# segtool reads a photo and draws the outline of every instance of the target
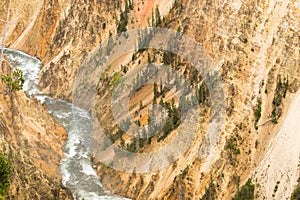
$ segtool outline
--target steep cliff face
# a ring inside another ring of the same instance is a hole
[[[270,163],[266,158],[270,157],[268,151],[270,143],[279,131],[285,119],[289,106],[298,90],[300,74],[299,59],[299,39],[300,4],[296,1],[263,0],[247,2],[237,0],[229,1],[196,1],[188,0],[166,1],[146,0],[142,1],[133,1],[133,8],[129,12],[128,29],[151,25],[151,16],[157,5],[164,19],[159,26],[177,30],[199,42],[207,51],[221,72],[225,85],[227,109],[225,127],[218,143],[218,150],[211,160],[201,159],[199,151],[206,124],[204,119],[203,132],[199,132],[197,138],[183,157],[172,165],[158,172],[145,174],[130,174],[108,169],[99,162],[95,161],[96,167],[103,183],[111,192],[132,198],[145,199],[165,198],[172,199],[193,199],[201,197],[208,191],[213,191],[217,199],[227,199],[232,197],[238,186],[244,184],[249,177],[255,177],[256,187],[255,191],[257,199],[272,198],[267,190],[276,185],[283,188],[288,184],[294,185],[297,183],[289,183],[286,177],[279,185],[274,175],[260,177],[256,174],[264,174]],[[115,33],[120,24],[121,4],[124,11],[125,3],[120,1],[103,1],[60,0],[30,1],[12,0],[12,10],[7,34],[6,45],[24,51],[41,59],[43,63],[43,67],[40,79],[40,86],[44,92],[53,96],[71,100],[73,83],[79,66],[86,57],[99,43],[108,39],[110,32]],[[9,136],[2,138],[3,144],[10,144],[11,148],[6,147],[3,151],[15,155],[19,151],[23,152],[20,157],[11,158],[12,163],[24,163],[26,175],[33,170],[38,170],[38,174],[25,179],[29,182],[17,180],[12,185],[18,185],[20,189],[16,189],[12,186],[10,190],[12,195],[18,195],[36,179],[41,181],[47,188],[54,188],[56,195],[58,191],[60,178],[56,176],[58,163],[61,156],[61,149],[65,133],[38,103],[27,99],[20,91],[12,101],[2,96],[1,108],[8,111],[2,113],[3,132]],[[100,115],[104,119],[111,112],[107,108],[110,101],[99,96],[99,101],[103,103]],[[290,195],[292,186],[275,193],[273,197],[277,199]],[[1,1],[0,6],[0,17],[4,18],[9,1]],[[41,194],[50,195],[49,190],[33,187],[31,194]],[[17,112],[9,109],[17,99],[21,106],[17,106]],[[137,60],[147,61],[147,53],[137,55]],[[108,73],[108,83],[120,66]],[[54,184],[45,179],[43,173],[54,179]],[[99,88],[104,94],[109,93],[109,89]],[[288,90],[284,91],[284,84],[288,81]],[[139,66],[128,63],[133,70]],[[27,159],[32,160],[33,165],[26,164]],[[50,154],[53,166],[48,164]],[[21,177],[21,172],[15,172],[17,177]],[[291,175],[298,177],[299,173]],[[162,143],[155,143],[158,147]],[[270,186],[265,184],[271,181]],[[0,24],[1,30],[4,24]]]
[[[72,86],[79,66],[88,53],[103,40],[107,38],[110,30],[114,28],[115,24],[117,9],[116,5],[118,1],[107,2],[109,1],[85,1],[87,2],[79,1],[71,1],[65,10],[61,11],[62,13],[53,36],[52,41],[48,47],[47,53],[43,60],[44,66],[41,78],[41,86],[45,92],[55,95],[59,94],[63,97],[70,99],[71,98]]]
[[[220,190],[219,198],[227,198],[232,195],[232,189],[234,189],[234,177],[240,176],[242,183],[256,167],[268,147],[272,137],[277,134],[288,108],[290,97],[294,97],[292,93],[297,91],[299,84],[299,33],[299,13],[299,5],[293,1],[264,1],[244,3],[240,1],[226,2],[221,3],[205,1],[200,3],[191,1],[182,1],[182,6],[176,11],[181,13],[178,21],[174,23],[182,26],[184,32],[197,40],[209,53],[218,67],[223,71],[227,94],[227,103],[229,110],[224,134],[221,139],[220,148],[222,152],[212,167],[209,171],[215,174],[214,179]],[[277,126],[272,123],[263,124],[271,119],[271,114],[274,109],[274,96],[279,80],[288,76],[290,82],[288,98],[283,100],[283,105],[279,106],[283,114],[279,119]],[[237,148],[241,153],[234,155],[236,164],[232,164],[229,155],[233,154],[228,147],[232,139],[237,141]],[[259,128],[255,130],[255,111],[260,100],[262,102],[261,111],[262,117],[258,120]],[[258,190],[258,198],[268,197],[267,199],[272,197]],[[202,188],[206,187],[205,181],[200,181]],[[276,193],[276,198],[281,199],[280,194]],[[206,178],[211,175],[207,172]],[[287,195],[292,191],[286,191]]]
[[[115,27],[115,22],[118,13],[117,4],[121,3],[117,1],[110,2],[106,1],[60,1],[56,0],[42,1],[30,1],[26,2],[13,0],[11,6],[11,15],[9,19],[6,41],[5,45],[21,50],[42,60],[43,64],[43,72],[41,78],[41,86],[45,92],[54,96],[60,95],[62,97],[70,99],[73,80],[76,74],[77,69],[85,56],[104,39],[108,37],[109,31]],[[1,16],[4,20],[7,12],[8,1],[3,1]],[[1,29],[5,26],[3,22]]]
[[[204,195],[205,189],[214,190],[218,199],[227,199],[232,197],[238,186],[243,184],[253,174],[264,174],[260,175],[254,175],[256,184],[261,186],[256,188],[255,193],[256,198],[274,198],[279,199],[289,197],[298,177],[298,173],[282,177],[281,185],[277,183],[278,176],[274,173],[268,174],[267,166],[272,165],[270,172],[277,169],[275,162],[269,162],[267,150],[272,139],[279,131],[288,110],[290,102],[294,98],[299,86],[299,5],[294,1],[264,1],[244,3],[240,1],[218,3],[209,1],[177,1],[177,5],[170,14],[165,16],[165,20],[162,27],[168,27],[174,30],[181,30],[202,45],[212,57],[217,67],[221,70],[226,89],[227,118],[225,124],[225,129],[221,136],[216,154],[212,160],[203,160],[199,155],[201,132],[199,138],[190,148],[183,157],[174,164],[158,172],[145,174],[130,174],[103,167],[99,164],[98,170],[104,185],[113,192],[133,198],[168,198],[173,199],[198,198]],[[280,97],[281,89],[284,82],[289,84],[285,99]],[[289,154],[289,159],[298,161],[297,150],[295,153]],[[264,157],[267,161],[262,162],[264,167],[256,168]],[[100,104],[102,114],[108,103]],[[270,192],[276,185],[283,190]],[[138,55],[137,61],[142,59],[148,55]],[[293,171],[299,171],[297,165],[293,166]],[[281,174],[289,173],[289,169],[283,170]],[[100,93],[104,96],[105,92],[101,89]],[[278,157],[285,155],[283,151]],[[100,117],[107,120],[105,116]]]
[[[0,118],[0,126],[1,140],[0,138],[1,151],[13,168],[13,173],[11,177],[11,185],[7,193],[7,199],[43,199],[72,198],[70,193],[66,190],[62,188],[60,172],[58,166],[63,155],[62,148],[66,139],[66,132],[61,126],[57,124],[49,114],[46,108],[39,103],[36,99],[29,99],[22,91],[7,95],[1,95],[0,100],[0,107],[1,111]],[[2,91],[3,85],[0,85]],[[2,66],[5,67],[4,63]]]
[[[62,149],[67,137],[65,130],[58,124],[54,120],[46,108],[39,103],[36,99],[30,99],[25,96],[24,92],[20,91],[15,93],[7,95],[0,94],[1,114],[1,123],[1,137],[0,141],[1,147],[0,151],[6,158],[13,167],[13,173],[11,177],[11,185],[7,193],[7,199],[72,199],[70,192],[62,187],[59,166],[60,161],[63,156]],[[38,51],[38,47],[46,45],[42,41],[48,42],[47,34],[49,33],[42,24],[38,25],[36,21],[42,8],[43,2],[39,1],[31,1],[27,2],[21,1],[11,1],[11,9],[6,37],[5,45],[20,49],[30,53],[33,55],[42,56],[46,52]],[[9,1],[1,1],[1,19],[5,20],[8,8]],[[2,64],[1,74],[12,68],[5,60]],[[4,29],[4,21],[0,26],[1,34]],[[1,81],[1,93],[4,86]],[[32,35],[33,31],[37,34]]]

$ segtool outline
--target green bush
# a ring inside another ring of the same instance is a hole
[[[5,197],[5,193],[10,184],[9,179],[10,174],[11,174],[13,169],[12,168],[10,164],[5,160],[2,154],[0,154],[0,199],[4,199]]]
[[[2,82],[6,85],[5,92],[5,94],[8,94],[13,92],[14,91],[22,90],[23,89],[23,85],[25,81],[24,77],[23,76],[23,71],[19,69],[15,69],[13,72],[12,76],[7,74],[6,75],[2,74],[1,77]]]

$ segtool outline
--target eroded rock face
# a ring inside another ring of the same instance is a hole
[[[59,169],[59,164],[63,155],[62,148],[67,136],[65,130],[58,124],[54,120],[48,112],[46,108],[39,103],[36,99],[28,99],[22,91],[13,94],[0,97],[1,107],[0,121],[1,125],[0,129],[1,137],[0,141],[1,147],[1,154],[4,154],[7,159],[14,169],[11,178],[11,185],[7,193],[7,199],[72,199],[70,192],[62,187],[61,182],[61,175]]]
[[[200,170],[204,162],[197,154],[200,143],[196,141],[182,159],[160,172],[145,174],[129,174],[107,169],[95,161],[104,186],[114,193],[133,198],[161,198],[178,199],[202,197],[212,178],[217,187],[216,192],[219,199],[227,199],[233,196],[238,182],[244,183],[263,158],[271,140],[280,128],[288,109],[290,100],[298,90],[300,73],[299,69],[299,3],[292,1],[261,0],[256,2],[228,1],[223,2],[207,1],[178,0],[176,5],[170,13],[163,9],[169,5],[168,1],[145,0],[142,2],[134,1],[134,9],[129,13],[130,18],[129,29],[147,25],[147,18],[151,18],[151,11],[157,3],[165,20],[161,26],[181,31],[201,44],[213,58],[215,64],[221,71],[226,87],[227,120],[218,146],[219,150],[212,165],[204,171]],[[100,43],[108,38],[109,32],[116,32],[116,20],[119,16],[118,1],[92,1],[32,0],[28,1],[12,0],[13,8],[6,43],[10,47],[22,50],[41,59],[43,63],[40,85],[44,92],[52,96],[71,100],[73,84],[78,68],[88,53]],[[8,196],[13,199],[20,194],[29,194],[25,198],[46,197],[57,197],[61,190],[57,166],[62,155],[61,150],[66,136],[64,131],[37,102],[28,99],[20,92],[14,96],[13,102],[7,97],[1,97],[1,115],[3,152],[15,156],[11,161],[18,167]],[[277,124],[268,123],[255,130],[254,123],[255,119],[254,114],[258,99],[262,101],[262,111],[259,125],[269,121],[273,109],[272,104],[278,78],[289,77],[290,87],[286,98],[278,110],[281,116]],[[3,19],[8,2],[3,0],[0,4],[0,15]],[[229,141],[235,141],[235,149],[238,154],[226,147]],[[49,182],[44,174],[54,180]],[[33,186],[37,183],[41,183],[43,187]],[[104,119],[108,113],[101,113]],[[138,59],[146,59],[144,54]],[[262,191],[260,197],[266,196]],[[12,104],[16,108],[11,110]],[[26,162],[31,159],[32,164]]]
[[[199,143],[195,142],[183,158],[178,160],[174,165],[155,173],[141,174],[132,175],[103,167],[99,167],[98,171],[105,186],[113,192],[133,198],[161,198],[180,199],[201,197],[209,184],[209,178],[213,179],[219,199],[230,199],[236,190],[236,186],[239,182],[244,183],[247,178],[251,177],[251,173],[256,173],[256,167],[264,156],[272,138],[277,134],[287,112],[290,101],[294,96],[295,90],[299,85],[299,55],[297,51],[299,40],[297,33],[299,29],[299,14],[299,5],[293,1],[280,2],[274,1],[265,1],[245,3],[239,1],[219,3],[207,1],[188,1],[183,0],[166,18],[165,26],[176,30],[179,26],[183,32],[200,43],[212,57],[215,63],[221,70],[227,93],[227,119],[225,123],[225,129],[220,140],[219,146],[220,152],[215,154],[215,159],[210,167],[203,171],[201,169],[205,162],[197,155],[192,153],[199,150]],[[277,125],[270,123],[273,108],[272,103],[280,78],[282,82],[287,75],[291,83],[289,87],[288,98],[283,99],[283,104],[276,109],[276,113],[280,117]],[[254,113],[258,101],[262,101],[262,115],[258,124],[262,125],[256,130],[254,125],[255,119]],[[256,189],[258,198],[273,198],[265,193],[265,186]],[[274,195],[278,198],[292,194],[290,189],[283,194],[279,192]],[[187,168],[187,176],[181,176]],[[101,110],[105,110],[105,105],[101,104]],[[279,187],[285,187],[284,184],[291,184],[286,182]],[[105,94],[102,89],[100,94]],[[102,115],[102,119],[107,118]],[[298,177],[298,173],[293,175]],[[259,179],[257,183],[261,183]]]
[[[41,105],[36,99],[30,99],[21,91],[7,95],[0,95],[1,108],[0,117],[1,124],[0,135],[1,152],[11,164],[14,170],[11,179],[11,185],[7,193],[7,199],[72,199],[70,192],[62,187],[59,166],[60,161],[63,155],[62,148],[67,136],[65,130],[58,124],[54,120],[45,107]],[[47,41],[47,34],[51,33],[40,27],[33,29],[36,24],[36,19],[40,12],[43,2],[37,1],[24,2],[20,1],[11,1],[11,14],[9,18],[9,23],[7,31],[6,45],[29,52],[33,55],[37,55],[39,45],[43,46],[42,37]],[[1,1],[1,19],[5,19],[8,6],[8,1]],[[6,63],[2,63],[1,73],[7,72],[6,68],[10,68]],[[1,34],[5,23],[1,23]],[[51,25],[50,20],[47,24],[55,27],[55,23]],[[31,33],[35,31],[35,36]],[[1,92],[3,86],[1,82]],[[39,56],[44,52],[41,52]]]
[[[44,70],[41,76],[41,87],[46,89],[43,91],[54,96],[59,96],[66,99],[70,98],[72,81],[82,58],[82,52],[91,50],[94,45],[100,41],[100,34],[98,34],[103,28],[112,26],[106,21],[113,16],[106,14],[113,11],[103,4],[113,6],[113,3],[107,3],[98,1],[97,4],[89,1],[88,4],[81,1],[70,2],[53,0],[45,1],[30,1],[26,2],[12,0],[11,13],[6,38],[6,45],[12,48],[19,49],[33,56],[40,58],[45,65]],[[33,99],[28,99],[21,91],[11,96],[1,96],[1,125],[3,125],[1,132],[2,137],[1,142],[1,153],[4,153],[15,169],[11,185],[8,194],[8,199],[68,199],[73,197],[68,190],[64,189],[61,184],[61,175],[59,169],[59,164],[63,155],[62,149],[67,137],[65,130],[58,124],[53,119],[45,107],[41,106],[39,102]],[[5,19],[8,6],[8,1],[1,1],[1,18]],[[93,25],[96,27],[93,41],[89,41],[90,29]],[[1,34],[4,27],[1,22]],[[84,47],[75,50],[79,45]],[[75,60],[69,55],[76,56]],[[91,18],[87,15],[94,15]]]

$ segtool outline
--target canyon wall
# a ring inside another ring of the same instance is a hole
[[[263,174],[263,170],[271,163],[264,162],[265,167],[256,168],[266,156],[270,143],[280,130],[291,103],[298,93],[300,73],[299,58],[299,50],[300,38],[299,34],[300,8],[299,2],[292,0],[285,1],[275,0],[261,0],[245,2],[239,0],[225,1],[207,1],[177,0],[176,4],[170,1],[145,0],[140,2],[134,1],[133,9],[129,11],[128,29],[146,26],[157,3],[164,20],[160,26],[180,31],[201,44],[211,57],[222,74],[222,78],[225,84],[227,113],[224,128],[218,143],[218,149],[211,161],[200,158],[199,154],[203,132],[199,132],[196,140],[182,158],[159,172],[144,174],[130,174],[107,168],[95,160],[98,173],[105,187],[113,193],[136,199],[163,199],[193,199],[202,197],[205,193],[206,189],[213,185],[218,199],[230,199],[237,190],[237,185],[243,185],[249,177],[257,177],[253,181],[257,186],[255,195],[257,199],[271,198],[267,192],[263,181],[266,177],[258,177],[252,174]],[[68,100],[72,99],[72,88],[76,74],[80,65],[89,53],[103,41],[107,40],[110,33],[116,33],[120,14],[121,1],[106,1],[102,0],[92,1],[70,0],[66,1],[58,0],[31,1],[12,0],[12,8],[5,45],[9,47],[21,50],[40,59],[43,64],[40,80],[40,86],[46,94]],[[33,170],[38,174],[26,178],[27,182],[21,179],[21,172],[15,171],[17,181],[13,179],[9,194],[17,196],[22,191],[27,194],[25,188],[41,179],[45,187],[30,187],[31,194],[43,194],[51,196],[45,188],[54,188],[55,194],[60,194],[61,189],[57,166],[62,155],[61,150],[66,136],[64,131],[52,118],[45,109],[34,100],[27,99],[20,91],[12,98],[1,96],[2,144],[4,154],[16,156],[10,160],[18,166],[26,166],[24,174],[30,175]],[[278,106],[274,107],[274,97],[277,93],[278,83],[287,79],[289,83],[288,91]],[[273,197],[279,199],[291,193],[290,189],[276,192]],[[1,1],[1,19],[5,18],[8,1]],[[255,113],[260,106],[261,116],[257,119]],[[48,179],[44,178],[44,174],[54,180],[53,186]],[[285,187],[286,182],[282,181],[277,187]],[[266,180],[279,181],[272,176]],[[141,54],[139,58],[143,60],[147,55]],[[52,165],[47,164],[50,154]],[[5,26],[1,22],[0,31]],[[32,165],[26,161],[31,159]],[[172,6],[171,12],[167,8]]]

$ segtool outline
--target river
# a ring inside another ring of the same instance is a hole
[[[36,58],[17,50],[5,49],[4,54],[6,59],[11,63],[14,68],[22,69],[25,80],[23,90],[29,98],[37,98],[41,103],[46,105],[50,114],[54,117],[56,121],[62,125],[66,129],[68,136],[65,146],[63,147],[64,157],[61,161],[60,168],[62,176],[62,181],[63,185],[71,190],[73,195],[74,199],[97,200],[120,200],[125,198],[118,197],[109,195],[107,191],[103,188],[95,169],[94,170],[88,153],[81,141],[80,135],[84,132],[88,134],[91,126],[89,113],[85,110],[74,106],[73,104],[63,100],[58,99],[54,99],[46,95],[42,94],[38,88],[39,74],[41,67],[41,62]]]

